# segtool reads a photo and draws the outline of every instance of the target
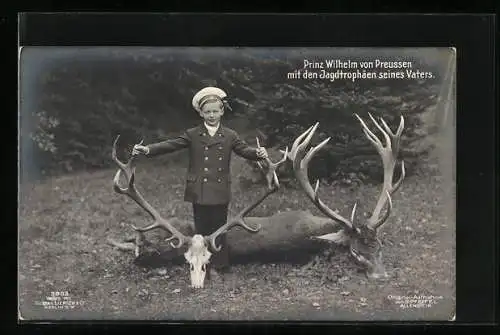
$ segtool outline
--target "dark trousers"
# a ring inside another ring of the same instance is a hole
[[[228,204],[218,205],[201,205],[193,203],[193,210],[196,233],[205,236],[207,236],[214,232],[220,227],[226,223],[228,212]],[[222,246],[221,250],[218,253],[213,251],[210,264],[216,269],[225,269],[229,264],[229,247],[227,241],[226,234],[222,234],[216,240],[216,244]]]

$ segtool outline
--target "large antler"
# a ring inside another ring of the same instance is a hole
[[[279,183],[277,183],[266,191],[262,196],[252,203],[246,207],[239,213],[235,216],[228,220],[227,223],[222,226],[213,233],[205,238],[210,243],[212,248],[216,251],[220,251],[223,246],[217,246],[215,241],[220,235],[225,233],[234,227],[239,226],[243,228],[247,231],[252,233],[256,233],[260,231],[261,228],[259,224],[256,228],[249,227],[244,221],[244,217],[248,214],[261,203],[271,194],[275,192],[279,189]]]
[[[293,170],[298,181],[308,197],[309,197],[319,210],[320,210],[328,217],[342,224],[349,229],[352,229],[354,223],[352,223],[356,208],[356,203],[354,206],[351,215],[351,219],[345,218],[331,209],[321,201],[318,194],[319,180],[316,183],[314,190],[309,181],[308,174],[308,164],[314,156],[323,146],[327,144],[330,139],[330,137],[311,149],[305,154],[306,147],[307,147],[319,124],[318,122],[309,128],[297,138],[294,142],[290,153],[290,157],[293,162]]]
[[[381,192],[374,210],[371,216],[368,220],[368,226],[376,230],[387,220],[392,210],[392,205],[391,194],[395,192],[400,186],[405,176],[405,170],[404,161],[401,161],[401,175],[395,184],[393,184],[393,178],[394,170],[397,160],[401,136],[404,126],[404,119],[402,115],[400,118],[400,123],[396,133],[393,133],[385,121],[381,117],[380,120],[382,126],[376,121],[370,113],[368,113],[370,118],[383,135],[385,139],[385,147],[379,138],[370,130],[362,119],[356,113],[355,115],[362,125],[364,133],[369,140],[375,147],[382,159],[384,172],[384,178]],[[388,203],[388,209],[381,218],[381,212],[387,201]]]
[[[287,160],[288,152],[288,146],[287,148],[286,146],[285,151],[282,151],[283,155],[282,159],[275,163],[272,162],[269,157],[266,157],[265,160],[267,164],[267,172],[265,172],[268,186],[269,189],[273,189],[273,181],[275,185],[279,187],[279,180],[276,172],[280,165],[286,161]],[[256,162],[262,171],[264,171],[264,168],[260,162]],[[257,147],[260,148],[260,142],[258,137],[256,137],[256,139]]]
[[[132,165],[136,156],[132,156],[127,163],[123,163],[117,158],[116,147],[120,135],[118,135],[114,142],[112,152],[112,159],[115,161],[119,168],[113,180],[113,187],[115,192],[126,195],[136,202],[137,204],[148,212],[155,222],[148,226],[140,228],[132,226],[137,232],[144,232],[159,228],[160,228],[172,234],[167,240],[178,239],[178,244],[171,243],[172,247],[177,248],[181,247],[185,242],[189,241],[190,237],[187,237],[171,225],[169,221],[161,217],[158,211],[156,210],[147,202],[136,188],[134,183],[135,179],[135,166]],[[119,182],[122,171],[127,180],[127,187],[120,187]]]

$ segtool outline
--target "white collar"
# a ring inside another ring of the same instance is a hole
[[[204,123],[204,124],[210,135],[210,136],[214,136],[218,129],[219,129],[220,125],[220,123],[216,126],[211,126],[206,123]]]
[[[214,130],[214,131],[218,130],[218,129],[220,125],[220,123],[216,126],[211,126],[204,122],[205,127],[210,130]]]

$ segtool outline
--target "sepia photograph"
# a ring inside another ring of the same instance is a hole
[[[27,47],[19,51],[19,99],[18,320],[150,320],[173,321],[202,320],[235,321],[454,321],[456,308],[455,255],[456,50],[452,48],[360,48],[154,47]]]

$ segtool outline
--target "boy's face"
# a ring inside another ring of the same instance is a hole
[[[224,113],[222,104],[218,102],[208,102],[203,106],[201,110],[200,115],[208,125],[213,126],[214,126],[218,125]]]

